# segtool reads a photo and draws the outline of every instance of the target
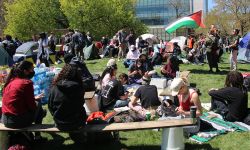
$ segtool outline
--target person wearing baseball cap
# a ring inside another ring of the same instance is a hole
[[[181,115],[188,116],[190,115],[190,107],[192,106],[196,106],[197,108],[196,112],[196,116],[201,116],[202,114],[202,110],[201,103],[199,99],[198,93],[193,89],[188,87],[188,80],[185,78],[174,78],[170,86],[170,88],[172,92],[172,96],[176,96],[178,97],[180,106],[177,109],[177,113]]]
[[[118,70],[117,66],[116,61],[115,59],[110,59],[107,64],[107,67],[106,67],[101,75],[101,81],[100,79],[101,87],[104,88],[106,86],[111,79],[115,79],[116,78],[117,68]]]

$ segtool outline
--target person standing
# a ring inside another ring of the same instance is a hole
[[[124,28],[118,32],[119,49],[118,56],[118,61],[123,58],[125,58],[126,54],[127,42],[126,40],[127,34],[125,30],[125,28]]]
[[[131,28],[130,33],[126,38],[127,43],[128,41],[128,47],[132,46],[130,45],[135,45],[136,43],[136,38],[133,30]]]
[[[87,47],[91,45],[92,43],[93,45],[93,39],[94,41],[93,37],[89,31],[86,33],[86,41]]]
[[[188,35],[187,43],[188,51],[189,52],[193,49],[194,43],[195,43],[193,35]]]
[[[232,71],[236,71],[237,69],[237,60],[238,50],[239,50],[238,48],[240,36],[238,35],[239,33],[239,29],[235,29],[234,28],[233,33],[231,40],[230,45],[226,47],[229,48],[231,50],[230,57],[230,70]]]
[[[209,72],[213,72],[212,68],[216,68],[216,72],[217,72],[221,71],[218,68],[218,60],[219,56],[218,52],[217,52],[219,48],[218,47],[218,36],[216,36],[216,30],[211,30],[209,33],[209,34],[206,39],[205,43],[207,54],[207,58],[210,70],[209,71]]]
[[[48,38],[45,32],[41,33],[40,32],[40,37],[38,41],[39,47],[38,45],[37,61],[38,64],[43,63],[47,66],[45,67],[49,67],[49,51]]]
[[[79,32],[78,29],[75,29],[75,32],[72,36],[72,47],[74,50],[72,51],[75,56],[76,56],[82,60],[83,60],[83,49],[85,45],[85,39],[82,33]]]
[[[6,35],[5,39],[6,38],[3,42],[2,42],[4,46],[4,48],[7,52],[12,59],[16,51],[17,47],[17,46],[13,40],[11,35]]]

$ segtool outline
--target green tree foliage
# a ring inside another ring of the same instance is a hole
[[[10,3],[14,1],[12,0],[0,0],[0,37],[3,33],[3,29],[6,25],[6,22],[4,17],[5,13],[6,9],[5,11],[4,3]]]
[[[232,31],[232,22],[228,20],[232,19],[231,18],[229,14],[225,12],[223,13],[222,13],[216,8],[214,8],[214,9],[210,11],[207,15],[205,19],[205,23],[207,26],[207,28],[205,30],[207,33],[210,29],[210,25],[214,24],[218,29],[219,27],[220,32],[224,35],[230,34]]]
[[[135,33],[139,35],[139,34],[143,33],[147,30],[146,26],[136,19],[134,11],[135,0],[60,0],[62,10],[67,17],[70,27],[79,29],[79,30],[87,32],[88,31],[92,33],[95,37],[97,39],[104,35],[112,36],[119,30],[124,27],[128,27],[129,28],[134,29]]]
[[[32,35],[36,34],[43,31],[50,31],[58,27],[58,23],[61,17],[63,16],[60,10],[60,5],[59,0],[16,0],[12,3],[5,3],[6,8],[6,12],[5,19],[7,23],[7,25],[4,31],[5,34],[9,34],[15,37],[19,37],[19,38],[24,40],[26,39],[30,39]]]
[[[241,30],[241,34],[243,35],[244,34],[250,30],[250,1],[248,0],[215,0],[216,4],[217,4],[213,9],[206,17],[206,24],[208,25],[215,24],[223,33],[227,34],[231,34],[232,30],[235,28],[237,28]]]

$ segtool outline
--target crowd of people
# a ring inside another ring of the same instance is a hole
[[[83,47],[93,44],[93,38],[89,32],[86,34],[81,33],[77,30],[68,33],[63,36],[63,42],[64,60],[65,64],[59,74],[54,78],[49,95],[48,102],[48,108],[58,129],[68,131],[77,130],[85,126],[88,115],[84,107],[85,100],[84,95],[85,92],[95,90],[98,97],[99,110],[107,113],[117,108],[126,106],[140,115],[138,120],[145,120],[145,116],[146,112],[158,109],[162,105],[170,107],[175,104],[175,114],[184,117],[190,116],[190,110],[191,106],[196,106],[196,117],[202,116],[202,110],[201,103],[198,92],[190,86],[187,78],[181,77],[177,74],[180,70],[179,66],[183,61],[183,56],[192,63],[201,64],[207,59],[211,73],[215,67],[216,72],[220,72],[218,63],[223,52],[223,48],[228,48],[231,52],[231,70],[227,75],[224,88],[218,89],[211,89],[208,93],[211,97],[212,110],[222,115],[228,121],[244,121],[247,115],[247,110],[248,102],[246,89],[243,84],[243,77],[241,73],[237,72],[237,55],[239,40],[239,30],[235,29],[233,33],[233,39],[230,43],[224,44],[216,27],[212,25],[210,30],[207,36],[201,34],[197,41],[192,34],[187,38],[184,52],[177,43],[173,43],[173,51],[169,53],[166,49],[166,44],[161,39],[159,43],[151,43],[140,36],[136,42],[135,33],[131,29],[128,35],[125,28],[120,30],[110,41],[107,36],[102,37],[101,44],[103,55],[109,57],[118,57],[118,61],[123,61],[124,67],[128,69],[126,73],[117,74],[119,68],[115,59],[111,58],[108,62],[100,77],[100,86],[96,90],[93,77],[83,61]],[[2,107],[2,121],[5,126],[11,128],[22,128],[31,125],[32,123],[41,124],[43,119],[46,115],[46,111],[42,109],[40,101],[44,94],[34,95],[34,90],[31,78],[35,75],[33,64],[25,60],[13,65],[11,70],[7,77],[3,90]],[[43,63],[49,67],[49,50],[55,51],[56,39],[54,33],[47,37],[46,33],[41,33],[38,42],[37,64]],[[171,96],[174,96],[177,100],[177,104],[170,99],[166,99],[159,97],[158,91],[156,85],[150,85],[151,79],[156,77],[163,78],[170,81]],[[12,40],[11,36],[6,36],[6,40],[2,42],[9,55],[13,56],[16,52],[9,49],[10,45],[17,47],[22,43]],[[135,93],[128,91],[127,87],[132,84],[137,84],[139,87]],[[154,70],[154,66],[161,65],[165,58],[167,62],[160,69],[160,73]],[[43,139],[38,131],[35,136],[35,139]],[[77,135],[73,133],[70,136],[74,137]],[[59,57],[58,60],[62,61]]]

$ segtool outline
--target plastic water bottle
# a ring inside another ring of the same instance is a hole
[[[180,75],[179,71],[176,71],[176,78],[179,78],[180,76]]]

